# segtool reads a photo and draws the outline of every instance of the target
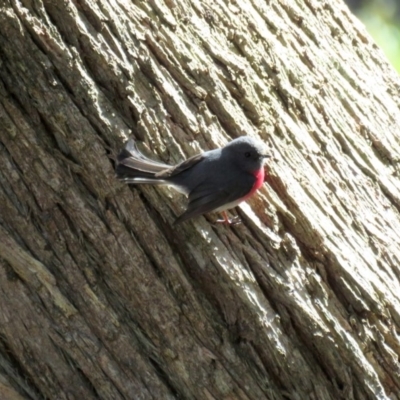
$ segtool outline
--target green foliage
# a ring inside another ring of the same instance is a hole
[[[394,67],[400,72],[400,28],[399,24],[400,8],[398,1],[388,0],[373,0],[365,2],[356,13],[378,45],[383,50]]]

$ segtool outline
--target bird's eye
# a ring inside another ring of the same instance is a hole
[[[245,157],[247,158],[251,157],[251,153],[250,152],[246,152],[245,154],[244,152]]]

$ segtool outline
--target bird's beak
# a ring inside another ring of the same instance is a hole
[[[264,161],[267,159],[272,157],[272,155],[268,154],[264,154],[266,155],[261,155],[261,157],[263,160]]]

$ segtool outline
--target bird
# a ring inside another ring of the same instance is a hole
[[[229,142],[223,147],[197,154],[173,166],[152,160],[145,156],[140,152],[134,139],[130,138],[126,143],[117,157],[116,164],[116,176],[121,181],[130,184],[168,185],[188,197],[188,204],[186,209],[176,220],[173,224],[178,224],[191,218],[210,212],[222,212],[224,219],[217,222],[235,223],[227,217],[226,211],[236,206],[250,197],[263,185],[265,177],[264,165],[266,159],[271,156],[267,153],[266,145],[260,140],[249,136],[241,136]]]

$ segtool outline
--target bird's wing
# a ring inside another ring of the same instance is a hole
[[[211,188],[206,184],[201,185],[194,189],[189,195],[189,203],[186,211],[176,219],[175,224],[182,222],[190,218],[216,210],[223,206],[234,202],[246,196],[250,192],[254,182],[254,178],[250,175],[246,182],[240,184],[242,185],[233,185],[229,189],[223,188],[215,191],[215,188]]]
[[[204,155],[202,154],[198,154],[194,156],[193,156],[186,160],[174,166],[159,172],[155,175],[158,178],[168,178],[176,175],[192,167],[204,159]]]
[[[118,175],[122,175],[126,174],[131,175],[133,171],[139,171],[144,172],[149,174],[153,174],[161,171],[170,169],[172,167],[169,165],[152,160],[144,156],[139,150],[134,140],[130,138],[126,143],[124,147],[119,154],[117,158],[117,166],[116,171]],[[136,175],[141,176],[141,174],[139,173]]]

